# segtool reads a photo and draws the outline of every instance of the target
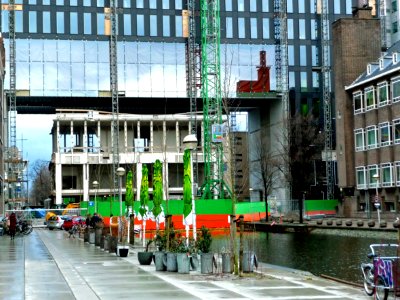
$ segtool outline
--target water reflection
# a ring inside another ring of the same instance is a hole
[[[246,233],[244,239],[244,244],[245,250],[253,250],[257,255],[259,261],[301,270],[308,271],[316,275],[326,275],[352,282],[361,283],[362,281],[360,267],[361,262],[366,262],[368,253],[370,252],[369,245],[373,243],[397,243],[397,233],[393,232],[379,232],[348,230],[322,230],[320,229],[308,234],[300,233],[286,233],[282,234],[274,233]],[[220,236],[215,238],[213,245],[214,251],[220,252],[222,247],[229,248],[228,238]]]

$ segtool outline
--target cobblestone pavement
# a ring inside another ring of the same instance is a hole
[[[0,236],[0,299],[82,299],[86,300],[97,299],[135,299],[146,298],[146,300],[157,299],[259,299],[374,299],[365,295],[361,288],[354,287],[314,276],[306,272],[297,271],[264,264],[260,264],[255,272],[239,277],[222,274],[219,265],[214,275],[204,275],[197,271],[191,271],[189,275],[172,272],[156,272],[154,265],[144,266],[139,265],[135,248],[131,248],[127,258],[122,258],[101,249],[78,238],[68,238],[67,232],[35,229],[31,235],[18,237],[14,240],[10,240],[9,236]]]

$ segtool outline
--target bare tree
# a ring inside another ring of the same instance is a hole
[[[273,189],[276,185],[281,179],[281,167],[282,161],[280,155],[276,155],[266,144],[265,138],[262,138],[268,135],[264,133],[265,129],[262,129],[258,138],[252,140],[253,149],[252,152],[252,161],[251,174],[255,180],[255,184],[262,187],[263,191],[263,196],[266,206],[266,223],[268,220],[268,195],[272,194]]]
[[[321,152],[323,148],[324,135],[321,131],[318,123],[318,119],[311,114],[303,115],[297,114],[289,120],[287,135],[283,137],[282,145],[283,153],[288,154],[289,155],[281,155],[281,161],[280,168],[286,181],[289,183],[292,190],[292,199],[301,199],[304,193],[308,191],[310,186],[314,183],[314,168],[313,161],[321,157]]]
[[[33,204],[40,205],[44,205],[44,200],[48,198],[51,194],[53,184],[53,180],[50,171],[48,167],[48,162],[41,160],[36,160],[32,167],[30,171],[31,173],[31,178],[33,178],[32,188],[30,194],[30,198]]]

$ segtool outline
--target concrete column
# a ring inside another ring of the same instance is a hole
[[[97,135],[99,148],[98,151],[98,155],[100,159],[101,151],[101,125],[100,121],[97,121]]]
[[[87,163],[82,165],[83,170],[82,174],[83,186],[83,201],[89,201],[89,167]]]
[[[178,154],[180,151],[180,130],[179,123],[177,120],[176,125],[176,147]]]
[[[57,121],[57,127],[56,142],[55,140],[56,147],[55,152],[59,155],[61,151],[60,146],[60,123],[61,122]]]
[[[153,121],[150,121],[150,144],[149,142],[150,146],[149,144],[150,148],[150,152],[153,153],[154,149],[153,150],[154,143],[153,128]]]
[[[83,152],[88,152],[88,141],[87,126],[87,122],[85,119],[84,124],[83,142],[82,145],[84,148]]]
[[[164,119],[163,124],[163,137],[162,148],[161,152],[162,151],[164,155],[166,155],[167,147],[166,138],[167,140],[167,133],[166,122]]]
[[[71,152],[73,152],[73,148],[75,144],[74,141],[74,134],[73,125],[73,121],[70,121],[70,142]]]
[[[124,148],[123,153],[130,152],[127,150],[128,146],[128,132],[127,123],[128,122],[124,121]]]
[[[61,205],[62,203],[62,165],[60,161],[58,161],[55,166],[55,181],[56,195],[55,204],[57,205]]]

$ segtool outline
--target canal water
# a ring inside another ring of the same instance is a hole
[[[335,229],[317,229],[309,233],[271,233],[257,232],[244,234],[244,246],[245,250],[254,251],[259,261],[271,264],[307,271],[315,275],[325,275],[355,283],[362,283],[360,264],[368,261],[367,254],[371,252],[369,246],[370,244],[383,243],[397,243],[398,234],[395,232],[382,232]],[[228,239],[221,236],[215,238],[215,244],[213,241],[213,251],[220,252],[229,247]]]

